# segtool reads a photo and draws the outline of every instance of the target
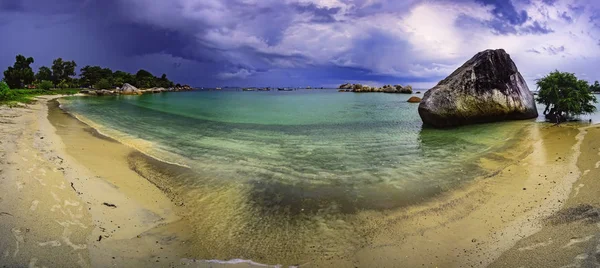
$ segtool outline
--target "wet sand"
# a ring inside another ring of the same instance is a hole
[[[261,267],[258,263],[239,261],[224,262],[193,260],[201,257],[196,250],[199,246],[212,248],[192,239],[184,204],[170,190],[164,179],[150,176],[143,166],[149,163],[156,169],[174,170],[138,152],[98,133],[93,129],[58,109],[52,109],[48,117],[47,98],[27,108],[1,108],[0,131],[2,138],[0,217],[0,265],[19,266],[106,267],[170,267],[175,266],[210,267]],[[503,267],[556,267],[595,260],[597,220],[598,195],[593,178],[598,176],[600,143],[591,138],[600,136],[600,129],[581,130],[574,126],[551,127],[545,124],[534,124],[520,144],[526,151],[508,151],[498,155],[498,162],[494,158],[482,159],[478,165],[499,171],[492,176],[477,179],[461,188],[416,206],[392,210],[358,212],[356,216],[365,231],[355,235],[361,243],[341,245],[337,252],[315,252],[315,256],[298,265],[305,267],[481,267],[489,265]]]
[[[600,180],[600,138],[600,126],[591,126],[584,129],[586,133],[581,146],[581,155],[577,162],[578,169],[582,171],[582,176],[574,185],[573,189],[563,207],[556,213],[542,222],[542,229],[533,235],[518,241],[514,247],[503,253],[490,267],[600,267]]]

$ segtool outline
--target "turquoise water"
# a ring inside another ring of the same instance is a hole
[[[339,93],[334,90],[301,90],[290,92],[245,92],[207,91],[155,94],[139,96],[73,97],[61,101],[64,109],[78,116],[104,133],[160,159],[190,167],[185,176],[173,176],[166,181],[173,193],[186,203],[188,218],[193,219],[192,230],[203,243],[196,252],[200,257],[225,259],[243,257],[268,263],[286,263],[306,260],[311,254],[309,245],[331,251],[361,242],[356,239],[365,227],[355,217],[362,212],[390,210],[421,202],[480,176],[491,174],[495,170],[482,167],[481,159],[488,159],[501,166],[513,161],[499,153],[516,144],[525,128],[535,120],[470,126],[449,130],[423,129],[417,110],[418,105],[405,102],[411,95],[371,93]]]

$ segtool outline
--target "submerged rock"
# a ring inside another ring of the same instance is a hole
[[[412,103],[419,103],[421,102],[421,98],[420,98],[416,96],[411,96],[407,101],[407,102]]]
[[[515,120],[536,118],[538,114],[533,96],[510,56],[502,49],[496,50],[486,50],[477,54],[472,58],[433,88],[426,92],[419,106],[418,112],[424,124],[436,127],[449,127],[470,124],[500,121],[505,120]]]

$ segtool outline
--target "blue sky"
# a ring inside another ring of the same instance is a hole
[[[375,85],[390,84],[410,84],[418,88],[430,88],[479,51],[490,48],[503,48],[512,56],[531,89],[535,89],[534,80],[555,69],[576,73],[582,79],[600,81],[600,0],[365,0],[53,0],[0,0],[0,66],[3,70],[14,62],[14,56],[18,53],[35,57],[34,67],[51,64],[52,59],[59,57],[78,62],[78,69],[86,65],[100,65],[132,72],[144,67],[157,75],[165,72],[173,80],[198,86],[332,86],[347,82]]]

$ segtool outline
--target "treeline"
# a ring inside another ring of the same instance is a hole
[[[141,69],[135,74],[133,74],[118,70],[113,72],[110,68],[103,68],[99,66],[86,66],[80,69],[79,77],[76,77],[76,71],[77,64],[73,61],[65,61],[61,58],[54,59],[51,68],[44,66],[40,67],[36,74],[30,66],[35,60],[31,57],[26,58],[24,55],[17,55],[16,60],[13,66],[4,71],[4,80],[10,88],[40,88],[44,89],[57,88],[85,88],[108,89],[117,87],[121,87],[124,83],[128,83],[140,88],[162,87],[166,88],[175,87],[174,83],[167,78],[165,73],[161,77],[157,77],[148,71]]]
[[[595,81],[594,84],[590,85],[590,91],[594,92],[595,93],[600,93],[600,85],[599,81]]]

